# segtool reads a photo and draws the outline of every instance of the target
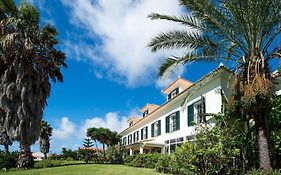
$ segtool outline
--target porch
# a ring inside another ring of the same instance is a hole
[[[159,143],[154,140],[150,139],[151,140],[145,140],[133,143],[134,144],[126,145],[125,148],[128,155],[140,154],[147,153],[165,153],[165,144]]]

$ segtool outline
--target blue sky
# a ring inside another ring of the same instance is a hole
[[[28,0],[40,10],[42,24],[51,23],[58,29],[60,43],[59,48],[66,53],[68,68],[63,71],[64,83],[53,84],[51,96],[48,100],[48,105],[44,112],[44,118],[53,126],[54,130],[51,145],[51,152],[59,153],[62,147],[74,149],[82,145],[85,134],[85,129],[89,127],[107,127],[113,130],[120,131],[126,126],[126,120],[133,115],[140,115],[138,110],[147,103],[162,104],[166,99],[160,91],[170,82],[180,75],[191,81],[195,81],[215,68],[220,63],[200,63],[181,68],[171,77],[161,82],[157,77],[157,69],[165,56],[182,53],[184,51],[175,51],[156,53],[151,53],[147,46],[150,38],[161,32],[181,27],[164,21],[151,21],[146,17],[152,12],[176,15],[182,14],[177,0]],[[33,151],[38,151],[38,145],[33,145]],[[18,145],[14,144],[13,149],[17,149]]]

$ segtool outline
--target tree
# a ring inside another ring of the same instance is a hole
[[[12,145],[13,142],[11,140],[7,134],[7,132],[5,131],[3,131],[0,136],[0,144],[4,146],[5,153],[9,153],[9,146]]]
[[[85,138],[84,141],[83,146],[86,148],[90,148],[94,145],[90,138]]]
[[[98,149],[97,143],[98,139],[98,134],[99,134],[98,130],[99,132],[98,128],[92,127],[94,128],[88,128],[87,131],[87,137],[90,137],[95,143],[97,151]]]
[[[52,131],[53,129],[50,124],[47,123],[47,121],[42,121],[41,124],[40,137],[39,141],[40,139],[40,150],[43,154],[44,152],[44,158],[47,159],[47,153],[49,153],[50,145],[50,138],[52,135]]]
[[[106,157],[105,152],[105,145],[110,146],[115,146],[120,141],[120,137],[117,132],[113,131],[109,130],[111,129],[100,127],[101,128],[97,128],[93,127],[94,128],[88,128],[87,131],[87,136],[88,136],[96,142],[97,141],[101,143],[102,143],[103,147],[103,153],[104,157]]]
[[[225,0],[221,1],[217,0],[213,1],[205,0],[180,0],[180,5],[184,7],[186,11],[191,13],[179,17],[173,16],[163,15],[155,13],[148,16],[152,19],[162,19],[175,22],[180,23],[187,27],[185,30],[172,31],[160,34],[152,39],[149,46],[153,52],[165,49],[175,49],[173,48],[187,49],[186,53],[182,56],[174,56],[166,59],[159,69],[159,74],[162,78],[168,73],[172,72],[179,66],[190,62],[207,61],[219,61],[224,60],[230,63],[234,68],[238,76],[236,87],[241,95],[236,95],[241,99],[235,99],[235,101],[240,101],[239,112],[241,118],[249,118],[254,120],[255,124],[255,134],[257,138],[257,142],[259,162],[260,169],[268,170],[271,169],[270,160],[267,122],[269,105],[274,92],[274,86],[271,78],[269,65],[270,61],[277,58],[281,58],[281,49],[272,45],[281,32],[281,0]]]
[[[57,49],[58,40],[56,39],[57,31],[52,25],[41,26],[39,23],[39,14],[38,10],[27,2],[23,1],[18,8],[13,0],[2,0],[0,3],[0,78],[0,109],[4,111],[1,119],[5,122],[1,122],[0,131],[7,131],[7,135],[14,140],[19,141],[21,150],[18,162],[18,167],[29,167],[33,166],[33,159],[31,155],[30,146],[35,143],[39,136],[43,110],[46,104],[46,99],[50,96],[51,86],[50,81],[57,82],[62,82],[63,78],[61,71],[61,67],[66,67],[65,60],[65,54]]]

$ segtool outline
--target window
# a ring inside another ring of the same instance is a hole
[[[133,137],[133,141],[134,143],[138,141],[139,141],[139,131],[135,131],[137,132],[134,132]]]
[[[143,117],[145,117],[149,114],[149,110],[147,110],[143,113]]]
[[[205,122],[205,117],[200,115],[206,113],[205,104],[205,99],[202,95],[201,97],[202,98],[198,101],[188,106],[188,116],[187,114],[188,118],[188,126],[192,126],[194,122],[196,123],[200,123]]]
[[[178,111],[166,117],[166,133],[167,133],[181,129],[180,128],[180,112]]]
[[[127,137],[124,137],[123,140],[123,145],[126,145],[127,143]]]
[[[129,127],[134,126],[132,125],[134,124],[132,120],[129,124]]]
[[[177,88],[171,92],[168,96],[168,100],[172,99],[173,98],[179,94],[179,88]]]
[[[151,137],[155,137],[161,135],[161,120],[159,120],[157,121],[152,124],[151,125]]]
[[[147,126],[141,129],[141,140],[147,139],[148,137],[148,126]]]
[[[169,140],[167,140],[165,142],[165,152],[168,153],[174,153],[176,149],[176,148],[181,146],[183,142],[183,137],[178,138]]]
[[[132,135],[131,133],[128,137],[128,144],[132,144]]]
[[[190,136],[186,136],[186,140],[191,141],[194,139],[195,135],[188,135]]]

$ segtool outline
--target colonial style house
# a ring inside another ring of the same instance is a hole
[[[235,74],[222,65],[219,66],[219,67],[197,81],[193,83],[180,77],[178,78],[166,88],[162,91],[167,97],[167,101],[160,106],[152,104],[148,104],[141,109],[142,117],[133,117],[128,120],[128,127],[120,133],[122,137],[121,141],[130,155],[140,153],[148,153],[152,152],[167,153],[171,153],[186,140],[192,140],[196,133],[195,126],[205,120],[205,122],[212,122],[212,117],[202,117],[201,113],[220,113],[222,109],[222,102],[224,97],[230,96],[231,92],[231,83],[235,78]]]

